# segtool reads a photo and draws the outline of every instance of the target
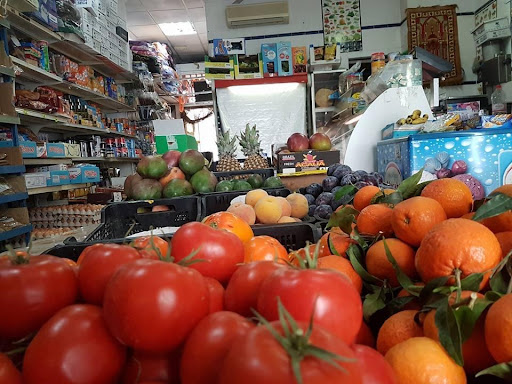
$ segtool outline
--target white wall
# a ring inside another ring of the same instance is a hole
[[[510,8],[511,4],[506,0],[498,0],[498,8],[497,12],[498,14],[498,18],[503,17],[508,17],[510,21],[511,13]],[[509,82],[501,85],[506,96],[506,100],[508,103],[512,103],[512,82]],[[506,40],[506,53],[511,54],[511,46],[512,42],[510,38]]]

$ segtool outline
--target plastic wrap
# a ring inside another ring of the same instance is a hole
[[[289,136],[295,132],[306,133],[306,85],[295,83],[239,86],[217,89],[217,103],[223,129],[237,135],[246,128],[246,124],[255,125],[260,133],[262,151],[270,156],[272,144],[286,143]],[[244,157],[239,148],[237,155],[240,159]]]
[[[73,1],[69,0],[56,0],[56,5],[57,11],[59,18],[59,29],[66,28],[71,28],[80,29],[82,21],[80,13]]]

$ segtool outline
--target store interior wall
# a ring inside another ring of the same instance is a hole
[[[512,3],[508,0],[498,0],[498,17],[507,17],[510,22],[512,11]],[[512,103],[512,81],[501,85],[505,94],[506,101],[509,103]],[[509,37],[505,44],[506,50],[506,54],[512,54],[512,41]]]

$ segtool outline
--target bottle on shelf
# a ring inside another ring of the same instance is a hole
[[[497,85],[494,91],[491,96],[492,113],[493,115],[500,114],[506,114],[507,112],[507,105],[505,99],[505,95],[502,89],[501,85]]]

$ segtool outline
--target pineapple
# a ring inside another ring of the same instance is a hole
[[[239,162],[235,157],[235,153],[237,149],[237,145],[236,142],[237,138],[236,134],[231,140],[229,131],[219,135],[218,139],[217,144],[219,155],[219,161],[217,165],[217,172],[224,172],[237,171],[241,170],[241,166]]]
[[[240,144],[242,148],[242,151],[246,157],[244,164],[244,169],[263,169],[269,167],[267,160],[260,154],[261,150],[260,146],[261,142],[259,140],[259,133],[256,128],[255,124],[251,129],[248,123],[245,130],[245,132],[240,133]]]

